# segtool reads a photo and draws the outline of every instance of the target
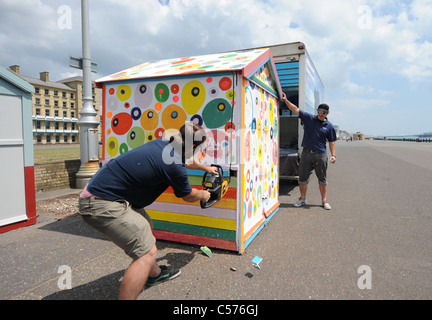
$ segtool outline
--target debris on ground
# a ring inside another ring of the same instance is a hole
[[[60,197],[44,200],[38,200],[36,203],[36,210],[37,214],[41,215],[42,214],[55,216],[59,218],[64,218],[78,213],[78,195],[66,195]]]

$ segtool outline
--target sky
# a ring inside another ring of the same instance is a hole
[[[91,59],[98,63],[98,73],[93,75],[94,80],[148,61],[216,53],[299,41],[304,42],[325,87],[325,101],[330,107],[329,121],[350,133],[359,132],[374,136],[413,135],[432,131],[432,0],[401,1],[397,0],[331,0],[325,1],[305,0],[89,0]],[[81,74],[81,70],[69,67],[69,55],[81,57],[81,0],[0,0],[0,65],[6,68],[12,65],[20,65],[21,75],[38,78],[41,71],[50,71],[50,80],[55,81]]]

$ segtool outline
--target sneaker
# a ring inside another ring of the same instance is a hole
[[[299,199],[294,205],[294,207],[298,207],[305,206],[307,204],[306,199],[299,198]]]
[[[167,266],[163,265],[160,266],[161,270],[161,273],[156,277],[148,277],[148,279],[146,283],[147,286],[153,286],[160,283],[173,279],[179,276],[182,270],[169,268]]]
[[[323,201],[325,200],[322,201],[323,208],[327,210],[331,210],[331,207],[328,201],[327,200]]]

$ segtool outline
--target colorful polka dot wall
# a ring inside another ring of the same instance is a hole
[[[227,75],[174,79],[168,80],[130,81],[126,84],[107,84],[105,88],[105,108],[104,117],[105,153],[104,158],[108,159],[124,153],[154,139],[163,137],[174,130],[178,130],[185,122],[190,121],[198,124],[204,127],[209,138],[206,144],[202,159],[207,160],[203,162],[228,163],[235,160],[236,156],[230,148],[231,130],[235,125],[231,123],[236,93],[242,87],[234,88],[232,74]]]
[[[243,208],[244,229],[246,232],[254,227],[262,218],[266,210],[276,204],[278,200],[278,166],[279,162],[278,157],[278,129],[277,102],[274,97],[258,86],[251,81],[248,81],[245,86],[244,116],[243,118],[244,136],[243,141],[244,155],[243,159],[244,167],[242,199],[243,199]]]

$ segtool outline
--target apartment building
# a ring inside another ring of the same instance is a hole
[[[15,65],[8,68],[35,87],[35,92],[32,97],[33,113],[32,111],[33,125],[33,142],[35,145],[40,144],[72,144],[79,143],[79,133],[78,120],[83,102],[83,94],[82,90],[83,78],[80,76],[69,78],[58,81],[50,81],[49,76],[49,72],[40,72],[40,78],[36,78],[20,75],[20,67]],[[100,100],[99,89],[93,87],[93,106],[97,113],[97,118],[100,119]]]

